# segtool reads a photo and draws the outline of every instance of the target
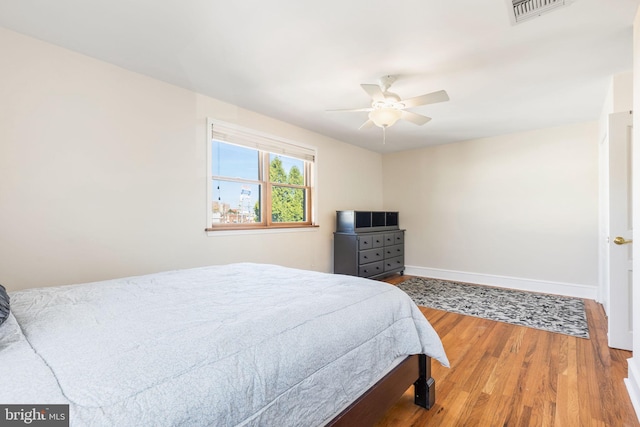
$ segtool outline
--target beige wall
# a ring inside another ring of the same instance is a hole
[[[332,271],[332,238],[336,209],[381,209],[381,156],[135,73],[0,28],[0,50],[3,64],[0,71],[0,282],[12,290],[29,287],[76,283],[195,266],[241,261],[266,262],[327,272]],[[204,231],[206,224],[206,117],[224,120],[318,147],[317,201],[320,228],[314,231],[207,237]]]
[[[483,276],[486,284],[504,277],[552,284],[572,284],[596,288],[598,277],[598,163],[598,122],[593,122],[487,138],[386,155],[383,159],[385,209],[399,210],[401,226],[406,229],[406,263],[413,271],[430,270],[449,274]]]

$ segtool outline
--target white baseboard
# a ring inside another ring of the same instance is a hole
[[[627,389],[627,390],[636,413],[636,418],[637,416],[640,422],[640,419],[637,415],[640,414],[640,368],[638,365],[639,361],[637,357],[633,357],[628,360],[628,378],[624,379]]]
[[[479,284],[512,289],[535,292],[567,296],[578,298],[595,300],[597,297],[597,287],[578,284],[537,280],[494,275],[447,270],[413,266],[405,266],[405,274],[454,281]]]

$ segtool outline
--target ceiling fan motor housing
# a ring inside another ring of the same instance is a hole
[[[399,95],[386,91],[384,93],[383,91],[384,100],[383,104],[387,106],[392,106],[399,105],[401,99]],[[373,105],[374,104],[378,104],[382,102],[377,101],[374,101]],[[396,108],[400,108],[402,107],[398,107]]]

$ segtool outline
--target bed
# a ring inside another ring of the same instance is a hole
[[[71,426],[160,425],[183,426],[300,426],[351,425],[374,417],[415,382],[416,402],[427,408],[433,403],[435,389],[430,373],[431,358],[448,367],[448,361],[438,335],[408,296],[391,284],[364,279],[261,264],[243,263],[189,269],[76,285],[39,288],[9,293],[11,311],[0,329],[0,404],[69,404]]]

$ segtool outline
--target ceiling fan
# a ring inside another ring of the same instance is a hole
[[[417,125],[423,125],[432,119],[405,109],[429,104],[447,101],[449,100],[447,92],[442,90],[403,100],[395,93],[389,92],[389,88],[398,77],[387,74],[379,79],[379,84],[361,84],[361,86],[372,99],[371,107],[364,108],[350,109],[328,110],[338,112],[369,112],[367,121],[361,125],[359,129],[369,128],[375,125],[384,129],[394,124],[400,119],[408,121]]]

